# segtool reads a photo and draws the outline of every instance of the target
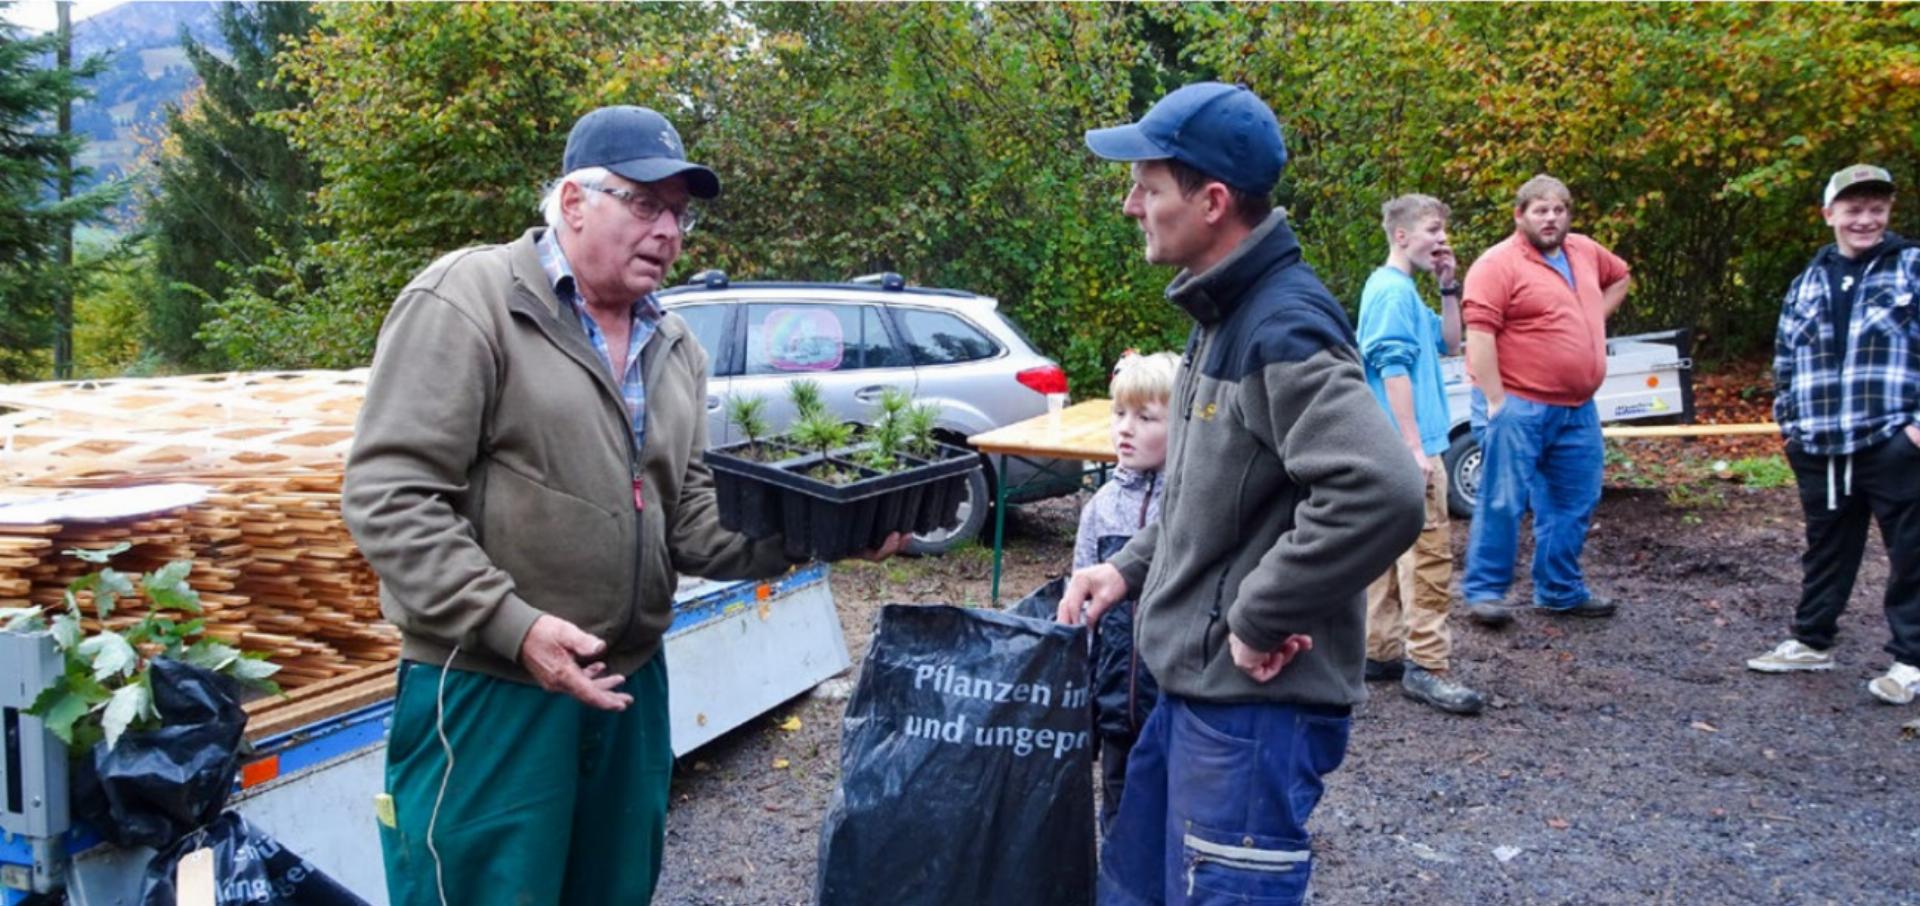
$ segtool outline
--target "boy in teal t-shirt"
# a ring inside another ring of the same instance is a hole
[[[1368,589],[1367,679],[1400,679],[1405,695],[1449,713],[1475,714],[1485,706],[1481,694],[1449,678],[1450,636],[1446,624],[1452,568],[1446,471],[1440,456],[1448,447],[1449,418],[1439,356],[1455,352],[1460,346],[1460,286],[1455,281],[1455,261],[1446,236],[1447,206],[1428,195],[1405,195],[1383,205],[1383,226],[1389,242],[1388,261],[1371,275],[1363,291],[1356,334],[1368,384],[1427,479],[1426,524],[1414,546]],[[1436,314],[1421,301],[1413,276],[1420,272],[1434,273],[1440,284],[1444,313]]]

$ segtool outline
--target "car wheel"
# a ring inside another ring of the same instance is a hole
[[[1461,432],[1442,456],[1448,479],[1448,501],[1449,513],[1453,518],[1470,519],[1473,514],[1481,481],[1483,458],[1482,451],[1469,432]]]
[[[954,528],[911,536],[905,549],[907,553],[919,556],[939,555],[970,542],[978,536],[988,517],[992,506],[992,495],[986,473],[985,465],[968,476],[967,495],[959,507],[960,521]]]

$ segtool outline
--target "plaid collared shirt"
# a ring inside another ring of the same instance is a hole
[[[614,377],[630,416],[635,451],[644,449],[646,398],[640,352],[656,330],[664,311],[650,293],[633,302],[624,373]],[[610,372],[615,367],[604,334],[591,316],[578,290],[572,270],[552,231],[548,229],[537,242],[541,263],[559,300],[573,311],[594,349],[607,364]]]
[[[1823,262],[1832,249],[1825,250],[1793,283],[1787,294],[1778,327],[1774,365],[1776,384],[1775,415],[1785,437],[1810,455],[1841,456],[1871,447],[1920,421],[1920,283],[1920,247],[1894,238],[1893,246],[1868,264],[1854,292],[1854,303],[1848,324],[1833,324],[1831,293],[1845,290],[1830,286]]]

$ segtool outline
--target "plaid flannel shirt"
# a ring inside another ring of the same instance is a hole
[[[1889,235],[1893,240],[1865,269],[1855,295],[1849,324],[1833,324],[1830,287],[1824,262],[1833,249],[1824,249],[1793,283],[1786,294],[1776,336],[1774,414],[1785,438],[1809,454],[1840,457],[1873,446],[1920,420],[1920,301],[1914,297],[1920,286],[1920,246]],[[1844,350],[1839,341],[1839,329],[1847,332]]]
[[[635,451],[644,449],[646,399],[641,358],[642,349],[654,333],[664,312],[650,293],[633,302],[631,326],[628,339],[625,372],[614,377],[629,412]],[[613,366],[605,335],[591,316],[579,292],[571,268],[552,231],[548,229],[537,242],[541,262],[553,286],[556,296],[573,311],[596,353],[607,363],[610,373]]]

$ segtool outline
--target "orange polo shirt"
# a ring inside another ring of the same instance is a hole
[[[1470,267],[1464,285],[1463,314],[1467,328],[1495,335],[1501,381],[1505,390],[1542,403],[1575,407],[1589,401],[1606,377],[1605,304],[1602,289],[1628,277],[1630,271],[1623,260],[1585,235],[1568,234],[1562,247],[1575,281],[1571,289],[1560,273],[1518,232],[1484,252]]]

